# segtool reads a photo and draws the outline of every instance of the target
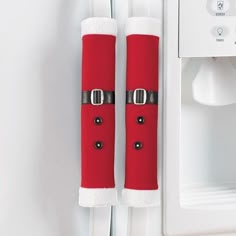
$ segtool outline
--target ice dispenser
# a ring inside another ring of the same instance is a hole
[[[230,235],[236,235],[236,0],[173,0],[165,2],[165,33],[166,31],[164,70],[164,150],[164,230],[167,235],[219,235],[223,236]]]

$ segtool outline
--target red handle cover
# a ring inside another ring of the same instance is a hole
[[[115,186],[114,175],[114,154],[115,132],[115,104],[104,104],[95,106],[91,104],[82,104],[81,109],[82,154],[82,181],[81,186],[85,188],[112,188]],[[101,89],[105,91],[115,91],[115,45],[116,37],[111,35],[84,35],[82,40],[83,42],[82,65],[82,91],[90,91],[94,89]],[[97,141],[102,142],[103,147],[100,149],[96,149],[95,145]],[[96,117],[101,118],[102,122],[99,126],[94,121]]]
[[[126,169],[125,188],[140,190],[154,190],[158,188],[157,181],[157,128],[158,106],[155,104],[146,104],[142,105],[128,104],[126,106]],[[150,35],[129,35],[127,38],[127,91],[141,88],[150,91],[158,92],[158,55],[159,37]],[[139,124],[136,119],[141,116],[144,120],[144,124]],[[142,147],[141,149],[135,149],[135,143],[137,142],[141,143]]]

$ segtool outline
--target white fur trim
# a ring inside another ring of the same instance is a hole
[[[147,207],[158,206],[160,203],[160,191],[158,190],[139,190],[127,189],[123,189],[122,192],[122,200],[123,204],[127,205],[131,207]]]
[[[105,207],[113,205],[116,205],[117,201],[117,192],[115,188],[91,188],[82,188],[82,186],[79,190],[79,205],[85,207]]]
[[[93,34],[113,35],[116,36],[117,34],[117,25],[116,20],[108,17],[93,17],[85,19],[81,23],[81,36],[83,37],[84,35]]]
[[[134,34],[149,35],[160,36],[161,34],[161,22],[160,20],[156,18],[146,17],[129,17],[126,26],[126,36]]]

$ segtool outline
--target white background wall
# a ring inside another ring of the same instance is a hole
[[[81,54],[80,25],[81,19],[88,17],[88,0],[0,0],[0,7],[0,236],[88,236],[89,209],[79,208],[77,204],[80,181],[80,84]],[[125,65],[125,38],[123,32],[125,21],[128,15],[128,8],[126,0],[115,1],[114,7],[115,15],[119,20],[119,30],[117,50],[117,94],[120,98],[117,103],[117,134],[116,159],[117,185],[120,190],[123,186],[124,172],[124,143]],[[150,11],[160,15],[161,10],[158,6],[161,1],[150,0]],[[117,235],[122,236],[122,224],[118,224]],[[121,212],[120,222],[123,220]]]

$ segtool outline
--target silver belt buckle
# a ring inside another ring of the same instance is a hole
[[[102,105],[104,101],[104,94],[103,90],[99,89],[94,89],[92,90],[91,91],[91,104],[97,106]]]
[[[142,105],[146,104],[147,98],[147,92],[146,90],[141,88],[138,88],[134,90],[133,96],[133,100],[135,105]]]

